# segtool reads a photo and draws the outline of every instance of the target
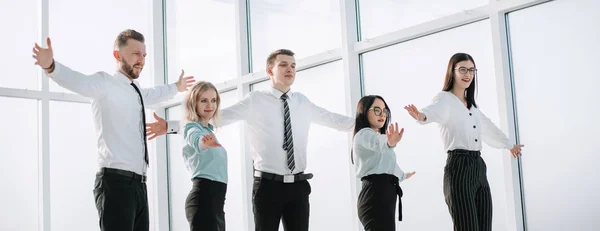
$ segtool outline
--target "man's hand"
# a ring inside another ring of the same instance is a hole
[[[146,123],[146,136],[149,137],[148,140],[152,140],[158,136],[163,135],[167,133],[167,121],[160,117],[155,113],[152,114],[157,121],[153,123]]]
[[[195,80],[193,76],[190,76],[184,77],[184,70],[182,70],[182,71],[177,82],[176,83],[177,88],[179,92],[184,92],[195,83]]]
[[[46,70],[51,69],[52,69],[53,61],[53,51],[50,38],[47,38],[46,43],[47,41],[47,47],[49,48],[44,48],[40,47],[36,42],[32,52],[35,53],[31,56],[36,60],[35,65],[39,65],[41,67]]]

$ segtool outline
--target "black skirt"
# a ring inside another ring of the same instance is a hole
[[[357,201],[358,211],[358,216],[366,231],[374,230],[381,231],[386,230],[395,231],[395,221],[394,217],[396,200],[398,200],[398,211],[399,215],[398,220],[402,222],[402,207],[401,198],[403,193],[399,185],[399,180],[396,176],[388,174],[373,174],[361,178],[362,182],[362,188]]]
[[[193,186],[186,200],[185,207],[187,220],[189,221],[191,231],[199,230],[206,231],[225,231],[224,204],[227,184],[202,178],[195,178],[193,181]]]

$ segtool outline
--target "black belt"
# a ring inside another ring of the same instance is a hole
[[[274,174],[255,170],[254,175],[256,177],[287,183],[293,183],[299,181],[303,181],[314,178],[312,173],[305,174],[302,172],[296,174],[282,175]]]
[[[365,176],[361,178],[361,181],[373,181],[386,182],[386,181],[394,185],[396,189],[396,193],[398,197],[398,217],[399,221],[402,221],[402,204],[401,197],[403,196],[403,192],[400,186],[399,185],[399,181],[398,177],[395,176],[390,174],[370,174],[372,175]]]
[[[481,153],[480,151],[476,151],[461,149],[454,149],[456,150],[451,150],[447,151],[448,154],[455,155],[465,155],[472,156],[476,157],[481,155]]]
[[[102,167],[99,172],[102,173],[116,174],[130,178],[131,178],[135,181],[140,181],[138,182],[145,183],[147,179],[148,178],[144,175],[142,175],[129,171],[111,168]]]

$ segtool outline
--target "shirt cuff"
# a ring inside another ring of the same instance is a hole
[[[167,121],[167,134],[177,134],[179,131],[179,121]]]
[[[61,70],[61,64],[55,60],[54,63],[54,69],[52,73],[48,73],[45,71],[43,71],[47,76],[51,78],[56,79],[57,75],[59,75],[59,74]]]
[[[509,150],[512,148],[513,148],[514,145],[509,141],[508,140],[505,147],[508,151]]]

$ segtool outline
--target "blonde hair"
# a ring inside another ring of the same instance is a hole
[[[216,105],[215,112],[212,118],[210,118],[213,122],[213,124],[216,128],[216,123],[218,118],[220,107],[220,103],[221,101],[219,92],[213,84],[209,82],[204,81],[200,81],[193,86],[188,92],[184,99],[183,105],[185,109],[184,112],[184,120],[191,122],[200,122],[202,118],[200,114],[196,111],[198,102],[199,104],[201,94],[207,91],[213,89],[216,93]]]

